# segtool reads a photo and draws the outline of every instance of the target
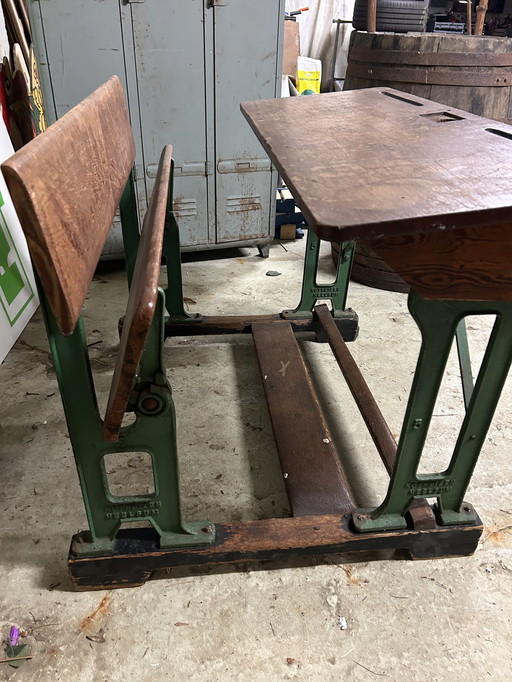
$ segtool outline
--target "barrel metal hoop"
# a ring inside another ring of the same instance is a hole
[[[349,60],[381,64],[386,63],[392,65],[403,64],[407,65],[446,66],[491,67],[503,67],[512,66],[512,52],[500,53],[496,54],[492,53],[426,52],[354,48],[350,50]]]
[[[369,80],[374,80],[392,83],[413,83],[427,85],[436,85],[490,87],[512,87],[512,71],[495,73],[464,71],[458,71],[405,68],[396,68],[390,69],[386,67],[370,66],[350,62],[347,69],[347,76]]]

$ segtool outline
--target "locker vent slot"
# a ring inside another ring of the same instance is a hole
[[[197,215],[197,203],[195,199],[176,199],[174,202],[173,207],[175,214],[177,218],[184,217],[192,217]]]
[[[227,198],[227,213],[243,212],[255,210],[261,210],[261,198],[260,194],[255,196],[231,196]]]

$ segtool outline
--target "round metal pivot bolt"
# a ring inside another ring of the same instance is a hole
[[[159,401],[156,399],[151,397],[147,397],[142,400],[141,405],[143,409],[149,412],[153,412],[159,409],[160,405]]]

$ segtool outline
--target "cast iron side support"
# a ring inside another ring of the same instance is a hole
[[[469,524],[477,518],[473,508],[463,500],[512,361],[512,302],[498,302],[426,300],[412,291],[409,298],[409,308],[422,333],[422,344],[399,442],[394,470],[386,498],[379,508],[356,510],[353,514],[354,527],[361,532],[403,528],[408,526],[404,517],[413,499],[433,497],[437,498],[436,516],[441,524]],[[497,316],[484,358],[448,468],[443,472],[424,475],[417,472],[441,381],[456,330],[464,316],[491,314]]]
[[[318,265],[321,240],[312,229],[308,229],[304,266],[301,299],[297,307],[293,310],[286,310],[281,313],[283,318],[288,319],[313,317],[313,308],[318,300],[330,299],[332,304],[332,313],[334,318],[345,318],[345,308],[354,251],[354,245],[351,241],[341,244],[336,277],[332,284],[317,284]]]
[[[132,170],[129,177],[122,195],[119,206],[123,239],[128,286],[132,286],[131,285],[138,249],[140,238],[137,201],[136,195],[134,170]]]
[[[169,314],[169,320],[173,323],[189,323],[200,322],[202,318],[201,314],[190,315],[186,312],[184,307],[182,277],[179,228],[171,205],[169,208],[164,237],[163,250],[163,255],[167,268],[167,286],[165,291],[166,303],[166,307]]]
[[[358,330],[358,316],[353,310],[345,308],[354,249],[352,243],[342,244],[338,265],[336,279],[332,284],[316,285],[320,241],[312,229],[308,231],[301,300],[295,311],[287,310],[275,315],[235,316],[203,316],[199,314],[189,315],[184,309],[181,262],[179,228],[171,207],[169,209],[163,247],[163,257],[167,266],[166,308],[169,314],[165,326],[165,336],[238,333],[251,333],[251,322],[289,319],[295,331],[313,331],[318,333],[319,329],[313,314],[313,307],[319,298],[332,300],[332,314],[339,330],[347,342],[357,338]],[[137,247],[137,241],[132,234],[133,227],[129,226],[124,234],[126,251]]]
[[[164,340],[164,292],[160,290],[154,316],[130,404],[136,418],[135,422],[122,428],[117,444],[101,439],[102,423],[98,408],[82,319],[79,320],[73,334],[67,337],[61,334],[41,287],[39,287],[40,299],[62,399],[91,532],[80,534],[73,545],[73,552],[86,555],[114,551],[116,534],[122,523],[144,519],[149,521],[158,533],[160,547],[207,544],[214,540],[214,527],[207,522],[185,523],[181,517],[174,403],[163,365],[162,353]],[[154,492],[148,495],[126,496],[113,496],[109,490],[104,458],[108,453],[147,452],[151,456],[154,481]],[[133,182],[130,178],[122,200],[123,219],[129,221],[130,247],[136,249],[138,237],[137,220],[131,209],[135,207]],[[133,271],[133,264],[128,254],[127,266],[130,276]]]
[[[474,387],[470,354],[466,326],[465,319],[462,319],[457,326],[456,331],[456,336],[457,350],[463,390],[464,401],[466,409],[468,408]]]
[[[101,438],[102,422],[99,414],[89,362],[83,324],[80,319],[72,336],[66,337],[61,334],[41,290],[41,300],[61,394],[90,528],[90,538],[83,534],[79,536],[82,542],[74,542],[73,550],[81,555],[114,551],[116,534],[123,522],[148,519],[160,536],[160,546],[165,547],[207,543],[213,540],[212,527],[206,523],[185,524],[181,519],[174,408],[170,389],[161,365],[161,350],[163,346],[163,291],[159,296],[159,302],[145,352],[138,384],[135,388],[133,410],[136,415],[135,423],[122,428],[118,442],[113,444]],[[104,456],[116,452],[148,452],[152,460],[155,492],[147,495],[115,497],[109,492]]]

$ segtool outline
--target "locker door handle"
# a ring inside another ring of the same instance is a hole
[[[227,4],[227,0],[207,0],[207,8],[212,8],[218,6],[226,6]]]

